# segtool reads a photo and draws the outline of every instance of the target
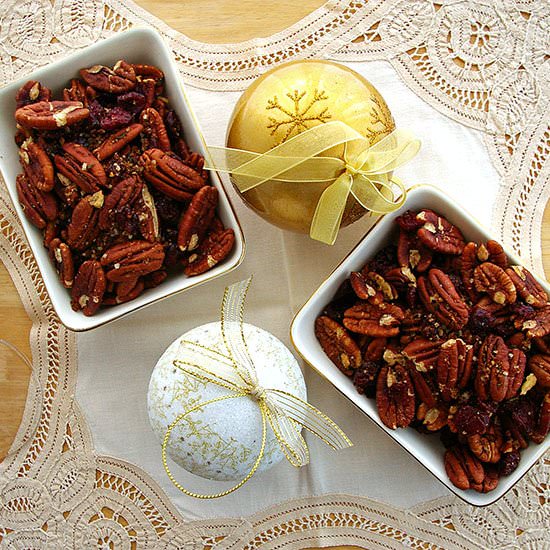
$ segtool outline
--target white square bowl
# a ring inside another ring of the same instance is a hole
[[[313,294],[296,315],[291,326],[291,341],[303,359],[418,461],[455,494],[465,501],[476,506],[484,506],[494,503],[516,484],[546,451],[550,446],[550,436],[540,446],[532,443],[522,452],[519,466],[510,476],[502,477],[496,489],[486,494],[478,493],[472,490],[465,491],[457,488],[449,481],[445,471],[443,459],[445,450],[437,435],[421,434],[412,428],[391,430],[382,423],[378,414],[375,400],[358,393],[351,379],[342,373],[323,351],[314,333],[315,320],[332,299],[340,285],[347,279],[352,271],[359,271],[367,261],[397,236],[395,218],[407,210],[431,209],[441,214],[460,229],[467,240],[485,242],[492,237],[481,225],[444,193],[431,186],[421,185],[410,190],[403,206],[398,210],[381,218]],[[522,264],[518,258],[506,251],[512,264]],[[550,297],[550,287],[546,281],[537,279],[541,284]]]
[[[206,156],[206,146],[197,121],[187,100],[179,74],[171,53],[158,33],[150,29],[140,28],[122,33],[85,48],[70,56],[35,71],[24,78],[0,89],[0,169],[43,278],[53,305],[62,323],[74,331],[85,331],[107,323],[159,300],[203,283],[228,272],[237,267],[243,259],[245,247],[243,234],[231,204],[217,175],[211,174],[210,181],[219,191],[218,214],[225,226],[234,230],[235,242],[233,250],[225,260],[206,273],[192,277],[172,275],[156,288],[149,289],[133,301],[100,310],[93,316],[87,317],[80,312],[73,311],[70,304],[70,292],[62,286],[55,269],[42,242],[42,233],[27,220],[19,203],[16,190],[16,176],[21,170],[18,158],[18,149],[14,141],[16,126],[14,116],[16,91],[27,81],[32,79],[40,82],[51,89],[55,97],[60,97],[60,92],[68,83],[70,79],[78,76],[79,69],[97,64],[112,66],[120,58],[130,62],[155,65],[164,71],[166,92],[172,107],[180,118],[188,145],[194,151]]]

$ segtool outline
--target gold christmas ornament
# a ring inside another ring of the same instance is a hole
[[[340,121],[363,136],[370,147],[395,131],[395,123],[386,102],[373,85],[355,71],[333,62],[317,60],[300,60],[284,64],[262,75],[243,93],[235,108],[228,128],[227,141],[228,148],[261,153],[265,153],[309,129],[319,125]],[[241,194],[244,201],[266,220],[281,228],[305,233],[309,232],[321,195],[334,181],[335,174],[328,173],[324,181],[313,180],[304,182],[269,180]],[[352,194],[347,195],[341,226],[345,226],[357,220],[367,212]],[[355,142],[350,141],[321,152],[317,157],[336,157],[344,160],[344,156],[353,157]],[[244,176],[233,173],[231,179],[238,189]]]

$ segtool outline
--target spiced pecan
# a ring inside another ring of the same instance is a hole
[[[78,101],[82,103],[84,107],[88,107],[88,99],[86,91],[86,85],[79,79],[71,79],[69,87],[63,90],[63,99],[66,101]]]
[[[405,346],[402,351],[403,355],[410,360],[418,371],[427,372],[431,370],[435,367],[440,351],[441,341],[433,341],[423,338],[417,338]]]
[[[463,490],[467,490],[476,485],[482,484],[485,477],[485,472],[481,463],[468,449],[461,447],[455,447],[446,451],[444,458],[444,462],[446,473],[453,485]]]
[[[100,228],[98,224],[100,209],[103,205],[103,194],[99,190],[96,194],[88,196],[80,200],[76,205],[72,213],[71,220],[67,228],[67,244],[75,250],[80,251],[90,247],[97,236]]]
[[[529,368],[532,373],[536,376],[537,382],[540,386],[546,388],[550,388],[550,355],[541,354],[537,354],[530,357],[529,362]]]
[[[163,120],[158,111],[151,107],[142,110],[140,117],[140,122],[143,126],[141,137],[145,149],[157,148],[163,151],[171,151],[171,145]]]
[[[421,221],[423,225],[417,230],[417,235],[421,242],[428,248],[434,251],[446,254],[456,255],[461,253],[465,245],[463,236],[459,229],[443,217],[430,210],[426,209],[419,212],[416,216],[417,221]]]
[[[124,281],[120,282],[116,284],[116,295],[114,299],[116,304],[124,303],[132,300],[136,298],[144,291],[145,287],[144,280],[140,277],[136,278],[130,278]]]
[[[75,311],[82,310],[85,316],[90,316],[96,313],[101,304],[106,287],[106,279],[102,268],[99,262],[93,260],[89,260],[82,263],[74,280],[71,296],[71,303],[72,307]]]
[[[498,469],[494,466],[489,464],[484,464],[484,470],[485,476],[481,484],[477,484],[473,483],[471,487],[474,490],[481,493],[487,493],[493,490],[498,486],[499,478],[499,473]]]
[[[418,407],[416,414],[417,420],[421,421],[425,429],[431,432],[440,430],[447,425],[448,411],[447,406],[443,404],[439,404],[436,406],[429,407],[426,403],[422,402]]]
[[[398,306],[384,302],[377,304],[372,304],[368,302],[364,302],[355,305],[344,312],[344,317],[343,322],[344,326],[353,332],[375,337],[385,337],[394,336],[399,333],[399,326],[404,317],[402,309]]]
[[[162,265],[164,258],[164,251],[162,245],[158,243],[151,243],[147,241],[130,241],[132,242],[118,244],[108,249],[101,257],[100,261],[102,266],[105,268],[107,280],[115,282],[122,282],[128,279],[134,279],[148,274],[159,269]]]
[[[378,303],[384,300],[380,292],[377,297],[377,291],[367,281],[366,277],[360,272],[352,272],[349,279],[352,287],[357,297],[363,300],[375,299]]]
[[[441,345],[441,349],[437,361],[437,380],[442,398],[446,401],[450,401],[458,396],[458,391],[466,387],[470,379],[472,372],[473,354],[474,350],[472,345],[468,345],[462,339],[456,338],[448,340]]]
[[[497,463],[501,457],[501,448],[503,443],[503,439],[500,427],[493,422],[485,433],[472,435],[467,438],[468,444],[471,451],[480,461],[488,463]]]
[[[528,270],[522,266],[515,265],[505,270],[515,286],[518,295],[529,305],[536,308],[541,308],[548,304],[548,296],[543,288]]]
[[[137,197],[135,204],[135,213],[136,213],[141,234],[145,240],[152,242],[157,241],[160,233],[159,228],[159,222],[154,199],[147,187],[144,184],[141,189],[141,195]]]
[[[22,145],[19,151],[19,160],[31,185],[35,186],[38,190],[47,192],[52,190],[54,186],[54,171],[52,163],[44,149],[38,144],[30,140],[26,140]]]
[[[82,103],[78,101],[41,101],[18,108],[15,113],[15,120],[22,126],[26,128],[32,128],[42,130],[54,130],[66,126],[70,126],[88,118],[89,114],[89,110],[83,107]]]
[[[479,292],[483,292],[489,294],[494,301],[499,304],[510,304],[515,302],[517,296],[516,289],[513,282],[504,270],[500,267],[490,262],[485,262],[474,269],[474,281],[475,289]]]
[[[115,94],[119,94],[127,92],[133,89],[136,84],[136,76],[133,67],[129,64],[121,60],[116,63],[113,69],[100,65],[96,65],[79,71],[81,78],[89,85],[98,91]]]
[[[43,85],[39,82],[32,80],[30,80],[23,85],[17,92],[15,97],[17,109],[32,103],[43,101],[50,101],[51,97],[51,90]]]
[[[73,286],[74,276],[74,264],[72,254],[67,244],[63,242],[58,238],[54,238],[50,243],[49,247],[50,257],[53,261],[62,283],[65,288],[70,288]]]
[[[145,77],[150,78],[154,80],[161,81],[164,77],[163,72],[158,68],[154,66],[145,64],[132,64],[132,68],[133,68],[136,75],[140,77]]]
[[[428,269],[432,261],[433,254],[432,250],[424,245],[417,236],[403,230],[401,230],[399,234],[397,249],[397,258],[401,267],[407,267],[421,273]]]
[[[142,279],[144,282],[145,289],[154,288],[160,285],[167,278],[168,274],[165,270],[158,270],[143,277]]]
[[[422,372],[417,370],[412,364],[407,364],[408,371],[413,383],[416,395],[419,401],[426,404],[428,408],[436,407],[438,400],[438,393],[435,388],[430,377]]]
[[[26,216],[32,224],[41,229],[45,228],[48,221],[56,220],[58,213],[57,203],[54,196],[50,193],[42,191],[31,185],[25,175],[19,174],[16,179],[16,189],[21,206]]]
[[[183,272],[188,276],[194,276],[205,272],[211,269],[228,256],[233,248],[235,238],[233,230],[229,228],[219,231],[210,232],[197,249],[188,259],[188,263]]]
[[[524,381],[524,377],[527,359],[525,353],[519,349],[515,348],[509,350],[509,362],[510,366],[508,388],[505,399],[510,399],[516,396],[520,390]]]
[[[199,246],[209,228],[214,215],[218,202],[218,192],[216,188],[211,186],[204,186],[194,195],[188,207],[182,215],[179,223],[178,230],[177,244],[181,251],[193,251]]]
[[[550,431],[550,391],[546,391],[539,410],[536,425],[534,429],[530,434],[530,439],[538,444],[542,443]]]
[[[540,338],[550,334],[550,304],[536,310],[532,318],[528,320],[524,321],[521,328],[526,331],[527,337],[532,338],[536,337]]]
[[[366,346],[363,350],[363,357],[367,360],[373,361],[377,361],[381,360],[387,345],[387,339],[383,337],[379,337],[377,338],[373,338]]]
[[[140,134],[143,129],[142,125],[137,122],[117,131],[106,138],[93,152],[99,161],[103,161],[122,149],[136,138]]]
[[[345,328],[335,321],[326,316],[319,316],[315,322],[315,334],[321,346],[327,355],[336,366],[345,374],[349,376],[353,373],[353,371],[361,366],[361,353],[357,345]]]
[[[107,178],[104,168],[96,157],[85,147],[77,143],[64,143],[62,147],[65,154],[55,155],[54,160],[58,172],[64,176],[71,182],[78,186],[85,194],[98,192],[101,187],[105,187],[107,183]]]
[[[48,221],[43,231],[44,236],[43,241],[44,246],[49,249],[51,243],[54,239],[58,237],[60,229],[57,219],[53,221]]]
[[[154,148],[148,150],[143,153],[141,158],[144,169],[143,174],[146,180],[161,192],[174,199],[180,201],[186,201],[191,199],[193,194],[206,184],[207,177],[200,171],[195,168],[184,163],[172,154],[164,152],[159,149]]]
[[[417,282],[419,295],[426,309],[437,317],[442,322],[450,328],[454,330],[459,330],[464,327],[468,320],[469,316],[468,308],[449,277],[439,269],[431,268],[428,273],[428,276],[421,276]]]
[[[81,199],[81,194],[78,187],[65,176],[58,172],[55,179],[54,186],[54,190],[56,194],[66,206],[71,208]]]
[[[376,397],[376,401],[378,412],[380,419],[388,428],[393,429],[407,427],[415,417],[415,395],[413,386],[410,378],[405,368],[398,364],[391,366],[385,366],[380,370],[377,381]]]
[[[503,340],[500,336],[488,335],[485,339],[479,351],[478,367],[474,383],[475,390],[479,398],[485,401],[489,399],[496,402],[500,402],[505,398],[508,391],[510,369],[509,352],[508,348]]]

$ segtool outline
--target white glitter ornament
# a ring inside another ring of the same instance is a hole
[[[261,450],[262,432],[262,415],[256,400],[250,395],[207,405],[190,414],[175,426],[171,434],[167,447],[168,456],[186,470],[204,478],[223,481],[242,479],[252,468]],[[148,411],[152,428],[161,443],[169,426],[181,414],[202,402],[234,392],[209,382],[200,380],[185,373],[174,365],[182,340],[194,342],[223,354],[228,354],[223,341],[220,322],[213,322],[193,329],[174,341],[167,349],[157,363],[150,380],[148,395]],[[261,387],[281,390],[290,393],[303,400],[307,400],[306,386],[299,365],[284,344],[268,332],[252,325],[243,322],[244,335],[249,353],[256,369],[258,381]],[[271,427],[267,425],[265,453],[256,472],[265,471],[281,460],[284,455]],[[212,360],[209,370],[217,373],[217,363]]]

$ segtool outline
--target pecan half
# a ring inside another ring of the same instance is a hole
[[[179,160],[175,155],[167,153],[158,149],[149,149],[142,154],[141,158],[144,169],[143,174],[146,180],[161,192],[174,199],[180,201],[186,201],[191,199],[193,194],[206,184],[206,178],[201,172]]]
[[[431,264],[433,255],[432,250],[424,245],[417,236],[400,229],[397,248],[397,259],[401,267],[408,267],[421,273],[427,270]]]
[[[74,280],[71,296],[72,298],[71,303],[72,307],[75,311],[82,310],[85,316],[90,316],[97,312],[101,304],[106,288],[106,282],[103,270],[99,262],[93,260],[89,260],[82,263]]]
[[[158,270],[143,277],[142,279],[144,282],[145,289],[154,288],[161,284],[168,277],[168,273],[163,270]]]
[[[45,87],[39,82],[32,80],[30,80],[23,85],[17,92],[15,97],[17,109],[32,103],[43,101],[50,101],[51,97],[51,91],[49,88]]]
[[[510,304],[516,301],[516,287],[505,271],[500,267],[495,264],[489,262],[485,262],[474,269],[474,284],[477,291],[489,294],[494,301],[499,304]]]
[[[137,137],[143,129],[143,125],[135,123],[112,134],[99,145],[93,152],[99,161],[103,161],[122,149]]]
[[[142,185],[141,192],[135,203],[135,213],[136,213],[141,234],[145,240],[152,242],[158,241],[159,235],[159,222],[154,199],[146,185]]]
[[[510,366],[508,388],[505,399],[510,399],[516,396],[519,392],[523,384],[527,359],[525,353],[519,349],[514,348],[509,350],[509,362]]]
[[[441,395],[445,401],[449,401],[457,397],[459,390],[465,388],[472,374],[473,351],[473,346],[466,344],[463,340],[454,338],[448,340],[441,345],[441,351],[438,357],[437,364],[437,380]]]
[[[158,68],[154,66],[145,64],[131,64],[134,71],[137,76],[150,78],[154,80],[161,81],[164,77],[163,72]]]
[[[107,183],[107,179],[104,168],[96,157],[85,147],[76,143],[64,143],[62,147],[65,154],[55,155],[54,162],[60,174],[64,175],[67,179],[78,186],[85,194],[98,192],[101,187],[105,187]]]
[[[420,211],[416,216],[416,219],[424,224],[417,231],[417,235],[421,242],[428,248],[434,251],[446,254],[456,255],[461,253],[465,244],[463,236],[459,229],[443,217],[428,209]]]
[[[489,335],[485,339],[479,351],[478,367],[474,383],[475,390],[479,398],[484,401],[491,399],[492,401],[499,402],[505,398],[508,391],[510,367],[509,352],[508,348],[501,337],[493,335]]]
[[[467,441],[471,451],[480,461],[488,463],[496,463],[500,460],[501,456],[500,450],[503,443],[503,439],[500,427],[493,422],[485,433],[472,435],[468,437]]]
[[[116,286],[115,296],[109,299],[110,300],[104,299],[104,305],[116,305],[130,301],[138,297],[145,289],[144,279],[140,277],[138,278],[131,278],[122,282],[117,283]]]
[[[462,447],[456,447],[446,451],[444,458],[444,463],[446,472],[451,482],[460,489],[467,490],[476,485],[482,484],[485,477],[485,472],[481,462],[466,449]]]
[[[350,282],[353,289],[358,298],[364,300],[375,299],[372,301],[379,303],[384,300],[380,292],[378,294],[374,287],[370,285],[365,277],[362,272],[352,272],[350,275]]]
[[[119,282],[140,277],[157,270],[161,267],[164,259],[164,251],[162,245],[158,243],[151,243],[147,241],[130,241],[132,242],[118,244],[108,249],[102,256],[100,261],[106,272],[106,278],[110,281]]]
[[[99,216],[99,227],[103,230],[107,229],[113,222],[115,214],[121,211],[126,207],[133,204],[141,192],[143,185],[141,181],[136,176],[130,176],[117,184],[105,199],[104,203]]]
[[[66,101],[78,101],[82,103],[84,107],[88,107],[88,99],[86,91],[86,85],[79,79],[70,79],[70,87],[63,89],[63,99]]]
[[[499,478],[499,473],[497,468],[493,465],[485,464],[484,467],[485,476],[481,484],[477,484],[473,483],[471,487],[474,490],[481,493],[487,493],[493,490],[498,486]]]
[[[74,264],[72,254],[67,244],[62,242],[59,238],[54,238],[50,243],[49,247],[50,257],[53,261],[62,283],[65,288],[70,288],[73,286],[74,276]]]
[[[419,278],[417,282],[419,295],[426,309],[437,317],[442,322],[450,328],[454,330],[459,330],[464,327],[468,320],[469,314],[468,307],[456,290],[454,285],[448,275],[438,269],[433,268],[428,271],[428,276],[423,276]]]
[[[224,229],[226,230],[212,232],[208,234],[199,247],[188,259],[188,263],[183,272],[188,276],[192,276],[200,274],[210,270],[229,255],[233,247],[235,239],[233,229]]]
[[[402,351],[403,355],[412,362],[416,369],[421,372],[427,372],[431,370],[435,367],[440,351],[441,341],[433,341],[423,338],[417,338],[405,346]]]
[[[19,174],[16,179],[16,189],[21,206],[26,216],[32,224],[41,229],[45,228],[48,221],[52,221],[56,219],[58,214],[58,209],[55,197],[50,193],[42,191],[29,184],[27,177],[23,174]]]
[[[529,360],[529,368],[532,373],[536,376],[537,382],[540,386],[546,388],[550,388],[550,355],[538,354],[532,356]]]
[[[218,202],[218,192],[216,188],[211,186],[204,186],[194,195],[187,209],[183,214],[179,222],[177,242],[178,246],[181,251],[193,251],[198,247],[208,230],[215,213]]]
[[[43,130],[54,130],[66,126],[71,126],[89,117],[89,110],[83,107],[82,103],[78,101],[42,101],[27,105],[16,110],[15,115],[16,121],[22,126],[26,128],[33,128]]]
[[[378,337],[371,340],[363,351],[363,355],[366,360],[374,361],[378,361],[382,359],[385,350],[387,346],[387,339],[383,337]]]
[[[541,404],[536,425],[534,429],[530,434],[530,439],[538,444],[542,443],[550,431],[550,391],[546,391]]]
[[[527,336],[531,338],[536,337],[540,338],[550,334],[550,304],[549,304],[537,310],[532,318],[523,322],[522,330],[526,330]]]
[[[101,65],[97,65],[79,71],[81,78],[90,86],[99,91],[115,94],[119,94],[127,92],[133,89],[136,84],[136,76],[133,67],[129,64],[121,60],[116,63],[113,69]]]
[[[27,139],[22,145],[19,151],[19,160],[30,183],[41,191],[51,191],[54,186],[54,171],[52,163],[45,150],[38,144]]]
[[[81,194],[78,187],[65,176],[58,172],[56,175],[54,186],[54,191],[64,204],[71,208],[80,200]]]
[[[171,145],[164,122],[159,113],[154,108],[150,107],[142,110],[140,117],[140,122],[143,126],[141,137],[144,149],[156,148],[165,151],[171,151]]]
[[[541,308],[548,304],[548,296],[543,288],[528,270],[522,266],[513,265],[505,271],[515,286],[518,295],[529,305],[536,308]]]
[[[376,401],[379,417],[384,424],[391,429],[407,427],[412,421],[415,415],[415,395],[413,385],[405,367],[395,364],[395,365],[382,367],[378,376],[376,394]]]
[[[433,386],[433,383],[431,378],[415,368],[410,364],[408,365],[408,371],[413,383],[417,398],[420,402],[425,404],[429,408],[437,407],[438,399],[438,395],[436,390]]]
[[[361,366],[361,353],[357,345],[345,328],[335,321],[326,316],[321,316],[316,319],[315,324],[315,334],[321,346],[327,355],[331,360],[342,372],[348,376],[352,375],[354,370]]]
[[[421,421],[426,430],[431,432],[440,430],[447,424],[448,410],[446,406],[442,404],[430,407],[425,403],[421,402],[417,410],[416,415],[417,420]]]
[[[80,251],[84,250],[91,246],[98,235],[100,229],[98,224],[100,209],[103,204],[103,196],[100,190],[97,194],[88,196],[80,200],[75,207],[72,213],[71,220],[67,228],[67,244],[75,250]]]
[[[375,337],[388,337],[397,335],[399,332],[399,326],[404,317],[402,309],[398,306],[384,302],[377,304],[373,304],[366,302],[357,304],[344,312],[344,317],[343,322],[344,326],[353,332]]]

